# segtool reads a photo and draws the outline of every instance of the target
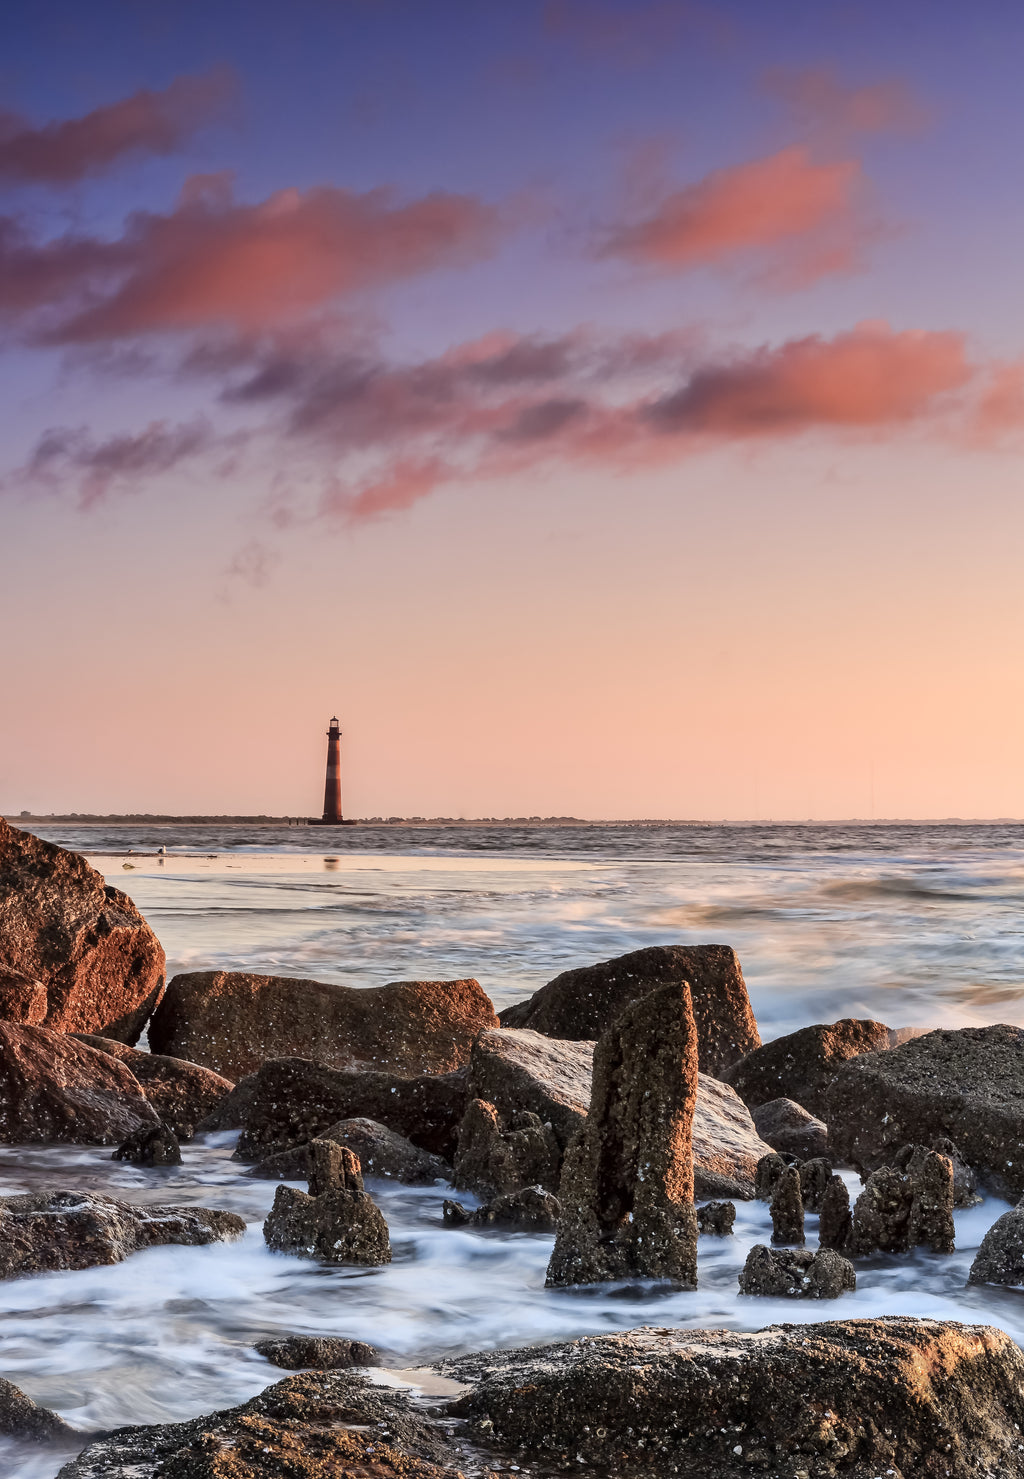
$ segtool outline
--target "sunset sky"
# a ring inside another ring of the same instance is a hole
[[[1023,9],[1001,3],[612,0],[15,0],[0,13],[0,541],[3,545],[0,810],[318,813],[327,719],[343,721],[346,810],[353,815],[742,818],[1024,816],[1024,338]]]

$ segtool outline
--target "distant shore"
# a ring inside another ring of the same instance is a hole
[[[344,826],[422,828],[566,827],[617,828],[627,827],[758,828],[768,827],[931,826],[1020,825],[1024,819],[1013,817],[970,818],[957,816],[926,818],[791,818],[731,819],[665,818],[586,819],[572,816],[460,817],[391,817],[347,818]],[[23,813],[0,813],[9,824],[22,827],[31,824],[63,824],[135,827],[140,826],[235,826],[277,828],[322,825],[316,818],[282,816],[126,814],[31,814]]]

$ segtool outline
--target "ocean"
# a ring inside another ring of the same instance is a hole
[[[32,825],[39,835],[81,851],[136,901],[167,948],[169,970],[240,969],[368,986],[404,979],[477,978],[500,1010],[566,969],[657,943],[725,943],[738,949],[763,1038],[846,1015],[875,1017],[894,1027],[1024,1023],[1024,823],[671,825],[302,828]],[[205,1136],[185,1147],[182,1167],[146,1170],[111,1162],[109,1149],[0,1148],[0,1191],[87,1186],[132,1200],[201,1203],[242,1212],[250,1226],[241,1242],[203,1249],[158,1248],[116,1266],[0,1283],[1,1374],[84,1429],[175,1420],[244,1400],[281,1376],[251,1349],[267,1333],[337,1333],[371,1342],[391,1371],[414,1368],[440,1355],[650,1324],[754,1329],[778,1321],[906,1313],[993,1323],[1024,1343],[1024,1292],[964,1286],[980,1237],[1007,1205],[993,1198],[957,1215],[957,1254],[875,1257],[858,1264],[858,1290],[835,1304],[741,1298],[735,1279],[749,1248],[771,1232],[764,1203],[739,1203],[735,1238],[701,1240],[699,1290],[687,1294],[644,1285],[549,1291],[542,1286],[551,1238],[442,1228],[443,1187],[414,1189],[369,1182],[391,1226],[395,1262],[383,1269],[328,1269],[266,1250],[259,1227],[276,1189],[230,1159],[234,1135]],[[0,1455],[10,1479],[52,1479],[60,1459],[7,1444]]]

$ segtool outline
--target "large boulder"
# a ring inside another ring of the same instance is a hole
[[[44,983],[0,963],[0,1020],[10,1021],[26,1025],[42,1025],[45,1021],[49,1005],[47,988]]]
[[[507,1126],[493,1105],[481,1099],[471,1099],[460,1129],[453,1178],[456,1188],[489,1197],[515,1192],[527,1187],[538,1187],[554,1194],[558,1189],[563,1154],[551,1125],[542,1123],[538,1115],[529,1111],[518,1111]]]
[[[871,1020],[848,1018],[829,1024],[814,1024],[757,1047],[722,1071],[720,1077],[733,1086],[747,1105],[752,1108],[780,1098],[789,1098],[819,1119],[826,1119],[827,1092],[840,1066],[851,1058],[870,1051],[888,1049],[893,1041],[889,1027]]]
[[[265,1063],[246,1088],[246,1103],[241,1109],[243,1128],[235,1155],[240,1160],[255,1160],[309,1142],[343,1120],[362,1117],[384,1124],[422,1148],[449,1161],[455,1150],[458,1128],[466,1109],[466,1072],[405,1078],[387,1073],[337,1069],[306,1059],[275,1059]]]
[[[757,1134],[771,1149],[782,1154],[794,1156],[801,1160],[826,1157],[828,1153],[827,1125],[791,1099],[783,1097],[752,1107],[751,1114]]]
[[[139,1129],[159,1124],[159,1119],[130,1070],[121,1062],[74,1039],[42,1027],[0,1022],[0,1143],[34,1143],[56,1141],[80,1143],[119,1144]]]
[[[94,1192],[54,1191],[0,1198],[0,1278],[10,1278],[27,1274],[114,1264],[144,1248],[167,1244],[201,1246],[243,1235],[245,1221],[231,1212],[201,1207],[132,1205]]]
[[[365,1174],[410,1185],[428,1185],[451,1179],[452,1170],[442,1159],[424,1150],[388,1127],[366,1118],[353,1118],[341,1121],[322,1132],[319,1138],[350,1148],[360,1161]],[[271,1155],[256,1163],[252,1170],[253,1177],[283,1180],[307,1179],[309,1172],[309,1144],[304,1144]]]
[[[137,1040],[164,987],[165,956],[162,947],[132,901],[125,894],[105,884],[101,875],[80,856],[12,827],[0,817],[0,961],[6,969],[45,987],[46,1007],[41,1017],[39,993],[0,992],[15,1020],[32,1025],[42,1023],[61,1032],[96,1032],[131,1044]]]
[[[687,987],[672,983],[635,1000],[596,1044],[590,1113],[566,1151],[559,1191],[562,1210],[546,1278],[548,1286],[576,1285],[635,1277],[668,1279],[681,1287],[696,1288],[697,1225],[693,1201],[692,1127],[697,1094],[697,1037]]]
[[[736,951],[724,945],[672,946],[648,947],[605,962],[563,972],[527,1000],[506,1008],[500,1015],[503,1027],[528,1028],[558,1039],[594,1040],[607,1030],[631,1002],[664,985],[689,983],[699,1046],[699,1068],[704,1072],[721,1078],[721,1070],[759,1045],[760,1039]]]
[[[594,1043],[552,1039],[532,1030],[507,1028],[481,1033],[473,1048],[469,1069],[469,1095],[493,1105],[503,1123],[510,1125],[518,1112],[536,1113],[542,1124],[550,1124],[562,1149],[585,1121],[591,1096]],[[758,1136],[749,1112],[732,1089],[710,1076],[700,1073],[692,1136],[696,1196],[748,1199],[753,1196],[753,1180],[758,1160],[771,1150]]]
[[[229,1081],[210,1069],[197,1064],[155,1053],[146,1052],[101,1036],[76,1034],[78,1040],[125,1063],[141,1086],[147,1098],[163,1121],[175,1127],[178,1132],[191,1133],[200,1121],[213,1114],[235,1086]]]
[[[828,1093],[829,1144],[836,1158],[855,1167],[862,1175],[893,1163],[899,1149],[908,1143],[932,1148],[941,1137],[952,1139],[964,1160],[996,1194],[1016,1201],[1024,1192],[1024,1028],[1001,1025],[936,1031],[905,1042],[889,1050],[860,1055],[841,1067]]]
[[[516,1448],[539,1466],[560,1467],[569,1459],[578,1472],[627,1472],[649,1479],[736,1479],[754,1473],[773,1479],[870,1479],[893,1472],[903,1479],[989,1479],[1021,1473],[1021,1431],[1024,1427],[1024,1355],[1008,1335],[991,1327],[900,1317],[770,1327],[760,1332],[651,1328],[587,1337],[565,1344],[486,1353],[443,1362],[444,1373],[471,1385],[453,1404],[453,1412],[470,1420],[469,1433]]]
[[[370,1069],[408,1077],[453,1072],[468,1060],[472,1042],[481,1029],[498,1025],[491,1003],[475,980],[397,982],[367,989],[309,980],[234,972],[209,971],[174,976],[149,1027],[149,1040],[152,1051],[203,1064],[234,1081],[259,1068],[267,1060],[285,1056],[313,1058],[332,1067]]]
[[[377,1386],[349,1371],[324,1371],[291,1376],[271,1386],[245,1404],[182,1423],[127,1427],[100,1436],[60,1471],[59,1479],[285,1479],[442,1479],[455,1479],[465,1461],[442,1427],[414,1408],[405,1394]]]

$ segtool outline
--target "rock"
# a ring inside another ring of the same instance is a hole
[[[304,1181],[308,1179],[308,1144],[302,1144],[283,1151],[276,1152],[253,1164],[249,1171],[253,1178],[283,1181]]]
[[[196,1133],[206,1133],[239,1130],[243,1128],[256,1092],[258,1075],[254,1073],[242,1077],[226,1096],[220,1099],[214,1108],[195,1124]],[[185,1060],[172,1060],[177,1062]]]
[[[592,1041],[605,1032],[631,1002],[667,985],[690,985],[692,1009],[698,1035],[700,1071],[721,1078],[721,1070],[758,1046],[760,1039],[737,955],[730,947],[719,945],[679,946],[651,946],[596,965],[566,971],[537,991],[528,1001],[517,1003],[499,1014],[503,1027],[531,1029],[554,1038]]]
[[[749,1200],[753,1197],[757,1165],[769,1148],[756,1132],[750,1113],[733,1088],[702,1072],[698,1080],[698,1090],[692,1133],[695,1195],[700,1198],[725,1196],[732,1199]]]
[[[165,962],[163,949],[132,901],[119,890],[106,886],[101,875],[80,856],[12,827],[0,817],[0,952],[5,970],[45,986],[46,1008],[41,1020],[38,993],[8,989],[7,1005],[20,1015],[15,1019],[27,1025],[44,1025],[58,1032],[96,1032],[131,1044],[137,1040],[163,989]]]
[[[864,1174],[891,1164],[899,1148],[910,1143],[932,1148],[938,1136],[952,1139],[964,1160],[997,1195],[1016,1201],[1024,1192],[1024,1028],[1002,1025],[989,1027],[934,1031],[886,1051],[862,1055],[841,1068],[829,1092],[829,1144],[836,1157]]]
[[[810,1160],[828,1156],[827,1126],[799,1104],[788,1098],[778,1098],[754,1107],[751,1112],[757,1135],[775,1151],[792,1155],[801,1160]]]
[[[552,1126],[543,1124],[537,1114],[521,1110],[512,1117],[510,1129],[505,1128],[495,1106],[479,1099],[472,1099],[468,1105],[459,1133],[459,1143],[454,1162],[454,1185],[461,1190],[468,1190],[485,1197],[502,1195],[530,1186],[539,1186],[552,1193],[558,1190],[562,1154]]]
[[[273,1058],[307,1056],[332,1067],[381,1071],[408,1077],[452,1072],[468,1061],[473,1040],[481,1029],[498,1026],[492,1005],[475,980],[397,982],[369,988],[246,973],[209,971],[176,976],[170,983],[148,1030],[152,1051],[204,1064],[234,1081]]]
[[[443,1219],[445,1226],[454,1227],[495,1228],[505,1231],[518,1231],[538,1233],[554,1232],[561,1213],[560,1201],[553,1195],[537,1185],[501,1195],[471,1211],[456,1200],[445,1200],[443,1204]]]
[[[293,1371],[307,1369],[330,1371],[377,1364],[377,1353],[372,1346],[363,1342],[340,1337],[292,1335],[287,1337],[265,1338],[255,1343],[255,1349],[272,1364],[280,1368]]]
[[[831,1249],[823,1248],[815,1252],[804,1249],[773,1249],[761,1244],[751,1249],[739,1277],[740,1293],[748,1295],[770,1297],[832,1299],[856,1288],[855,1269],[850,1261]]]
[[[770,1201],[777,1185],[788,1166],[796,1163],[794,1158],[788,1158],[776,1152],[769,1152],[760,1158],[755,1169],[754,1189],[756,1199]]]
[[[519,1111],[531,1112],[550,1125],[562,1150],[586,1119],[591,1093],[594,1043],[551,1039],[529,1029],[507,1029],[483,1032],[474,1045],[469,1068],[469,1094],[492,1104],[505,1124]],[[758,1137],[748,1110],[732,1089],[705,1074],[700,1074],[692,1135],[695,1193],[700,1198],[719,1197],[750,1200],[757,1162],[769,1149]]]
[[[593,1084],[589,1116],[566,1151],[559,1194],[563,1209],[547,1274],[548,1287],[630,1278],[668,1278],[681,1287],[695,1287],[697,1229],[693,1201],[692,1125],[697,1094],[697,1040],[687,987],[672,983],[636,1000],[600,1039],[595,1050]]]
[[[231,1082],[209,1069],[187,1061],[141,1050],[97,1035],[76,1034],[77,1040],[119,1059],[130,1069],[161,1120],[174,1127],[181,1138],[191,1138],[197,1123],[214,1113],[235,1087]]]
[[[131,1205],[94,1192],[54,1191],[0,1198],[0,1277],[9,1278],[34,1273],[115,1264],[143,1248],[167,1244],[200,1246],[241,1236],[245,1230],[244,1220],[232,1213],[203,1207]]]
[[[800,1191],[805,1210],[820,1211],[823,1199],[831,1182],[833,1172],[831,1162],[828,1158],[816,1158],[800,1162],[799,1169]]]
[[[953,1189],[952,1165],[948,1158],[927,1151],[916,1160],[914,1173],[900,1171],[894,1167],[883,1167],[869,1176],[853,1208],[849,1250],[856,1256],[866,1256],[872,1252],[903,1253],[916,1246],[926,1246],[936,1253],[954,1252]]]
[[[725,1236],[732,1234],[735,1220],[735,1206],[730,1201],[715,1201],[696,1208],[697,1229],[701,1233]]]
[[[340,1070],[305,1059],[271,1059],[258,1071],[235,1156],[250,1161],[309,1141],[345,1119],[369,1118],[409,1138],[414,1144],[449,1161],[454,1154],[458,1127],[467,1105],[465,1072],[404,1079],[391,1074]]]
[[[51,1142],[118,1144],[139,1129],[159,1125],[158,1117],[130,1070],[117,1060],[49,1028],[0,1022],[0,1142],[9,1144]]]
[[[0,1436],[22,1442],[45,1443],[64,1443],[81,1437],[77,1431],[51,1410],[39,1406],[17,1387],[6,1379],[0,1378]]]
[[[47,989],[44,983],[0,963],[0,1020],[12,1021],[25,1025],[43,1025],[49,1006]]]
[[[358,1160],[348,1148],[318,1138],[308,1146],[310,1194],[286,1185],[278,1186],[273,1207],[262,1229],[269,1248],[336,1264],[384,1265],[392,1258],[387,1222],[363,1188]]]
[[[1024,1286],[1024,1209],[1016,1207],[1000,1216],[985,1235],[971,1267],[968,1282],[972,1284],[988,1283],[1016,1287]]]
[[[785,1169],[775,1185],[770,1204],[770,1213],[773,1227],[772,1242],[776,1244],[803,1245],[804,1239],[804,1214],[799,1169],[795,1164]]]
[[[116,1161],[146,1166],[180,1165],[182,1161],[179,1140],[170,1126],[160,1124],[145,1127],[135,1132],[115,1150],[111,1158]]]
[[[128,1427],[100,1436],[60,1472],[58,1479],[285,1479],[442,1479],[456,1479],[460,1459],[443,1428],[415,1410],[403,1393],[375,1386],[351,1371],[305,1372],[274,1384],[243,1405],[181,1423],[147,1427]]]
[[[501,1120],[507,1123],[518,1112],[535,1113],[542,1123],[550,1123],[562,1151],[585,1120],[590,1102],[594,1043],[557,1041],[531,1030],[500,1029],[482,1031],[474,1043],[469,1063],[468,1096],[492,1104]]]
[[[452,1169],[440,1158],[413,1144],[410,1140],[385,1126],[365,1117],[355,1117],[340,1121],[323,1132],[320,1138],[350,1147],[358,1158],[366,1175],[388,1179],[410,1185],[431,1185],[438,1181],[451,1181]]]
[[[755,1107],[783,1097],[794,1101],[814,1116],[827,1120],[827,1092],[840,1066],[853,1057],[875,1050],[888,1050],[891,1044],[890,1029],[878,1022],[865,1019],[846,1018],[834,1023],[809,1026],[760,1046],[722,1072],[721,1077],[734,1087],[748,1106]]]
[[[840,1175],[833,1173],[821,1199],[819,1218],[819,1247],[841,1252],[850,1247],[852,1235],[852,1212],[848,1188]]]
[[[897,1152],[893,1162],[895,1167],[912,1175],[917,1174],[923,1158],[933,1151],[948,1158],[953,1168],[954,1205],[958,1207],[971,1207],[982,1201],[976,1190],[977,1180],[972,1169],[963,1161],[956,1146],[948,1137],[936,1136],[930,1141],[930,1147],[909,1145],[903,1147]]]
[[[472,1387],[452,1404],[453,1414],[469,1419],[469,1432],[516,1448],[545,1472],[570,1460],[578,1472],[628,1472],[649,1479],[734,1479],[753,1473],[772,1479],[872,1479],[892,1472],[904,1479],[983,1479],[1018,1474],[1024,1414],[1024,1356],[1007,1334],[990,1327],[903,1317],[772,1326],[760,1332],[651,1328],[588,1337],[560,1345],[491,1352],[441,1363],[444,1372]]]

